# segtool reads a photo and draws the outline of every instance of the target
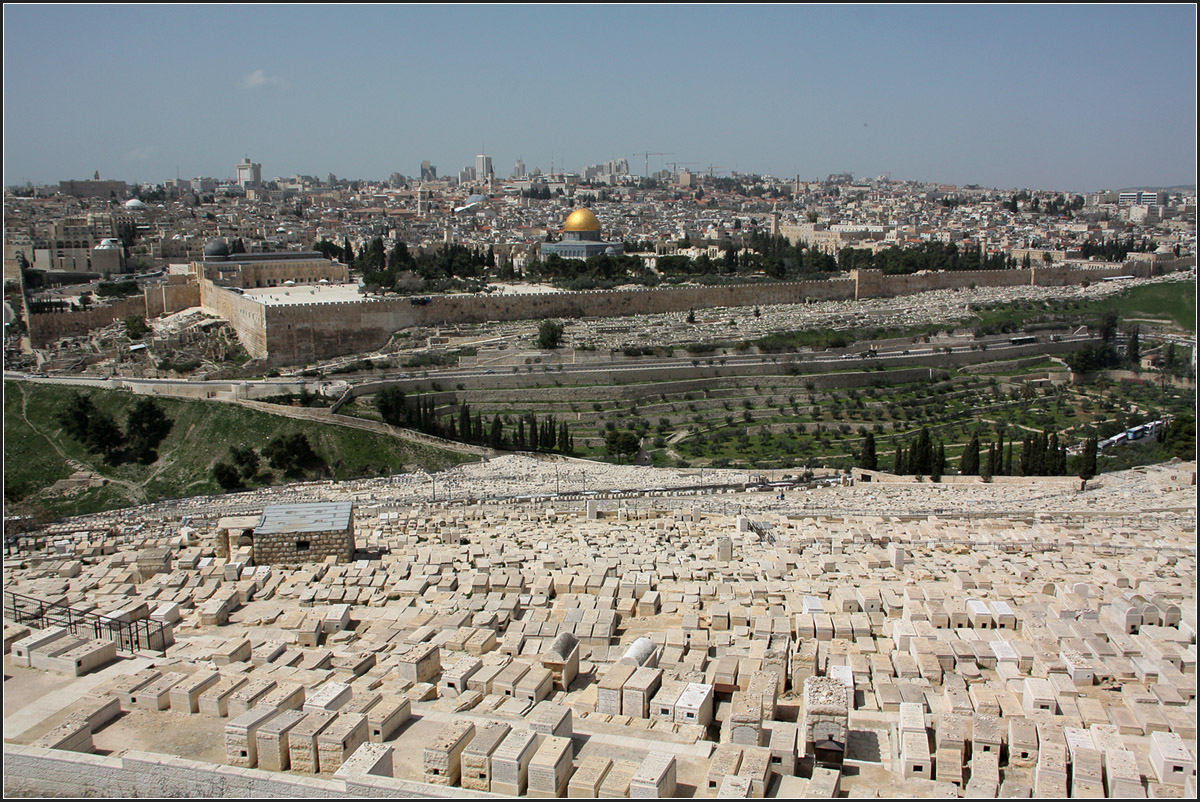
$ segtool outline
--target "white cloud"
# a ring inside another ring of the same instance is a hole
[[[148,161],[154,153],[154,149],[152,145],[128,151],[123,155],[124,159],[130,161]]]
[[[272,87],[278,89],[285,89],[288,85],[284,78],[277,76],[268,76],[263,69],[257,69],[245,76],[240,80],[240,87],[244,89],[254,89],[262,87]]]

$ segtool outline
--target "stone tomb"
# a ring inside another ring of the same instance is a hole
[[[253,559],[258,566],[284,563],[323,562],[329,555],[341,562],[349,562],[353,556],[355,545],[351,502],[320,502],[270,506],[265,508],[260,522],[253,530]]]

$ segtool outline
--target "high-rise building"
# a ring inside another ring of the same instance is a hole
[[[437,168],[427,160],[421,162],[421,181],[432,181],[437,179]]]
[[[526,177],[526,170],[525,163],[520,159],[518,159],[515,164],[513,173],[513,177],[518,179]]]
[[[492,177],[494,173],[492,162],[492,157],[482,154],[476,156],[475,174],[476,180],[485,181]]]
[[[257,187],[262,183],[261,168],[261,164],[251,162],[247,157],[240,163],[236,167],[237,184],[244,189]]]

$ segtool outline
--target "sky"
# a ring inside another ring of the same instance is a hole
[[[574,169],[622,157],[641,175],[648,157],[651,171],[670,167],[817,179],[836,173],[995,187],[1078,191],[1196,183],[1197,14],[1195,5],[910,6],[906,5],[409,5],[381,6],[267,5],[5,5],[3,36],[4,185],[103,177],[143,183],[200,176],[231,179],[244,156],[262,164],[264,178],[308,175],[385,180],[392,172],[418,176],[422,159],[451,176],[486,151],[502,178],[521,157],[528,167]]]

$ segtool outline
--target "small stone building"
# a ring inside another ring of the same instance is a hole
[[[264,509],[261,521],[253,530],[252,543],[254,562],[258,565],[285,563],[320,562],[331,555],[341,562],[348,562],[352,559],[355,546],[353,527],[352,502],[331,502],[327,503],[305,503],[271,506]]]

